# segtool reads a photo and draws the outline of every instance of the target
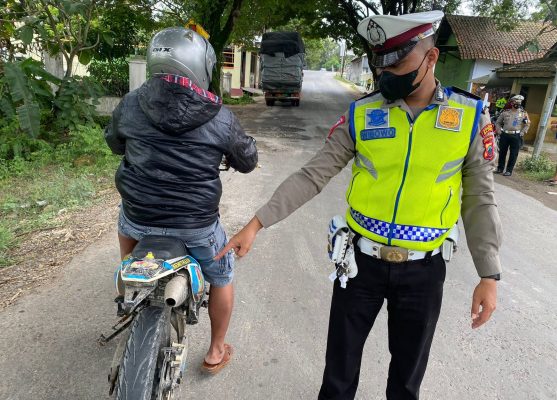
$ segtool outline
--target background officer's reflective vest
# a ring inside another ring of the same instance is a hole
[[[476,133],[482,107],[482,102],[445,89],[445,94],[448,98],[448,105],[430,105],[412,122],[406,112],[397,106],[389,108],[383,104],[384,100],[379,94],[352,103],[350,110],[350,132],[355,142],[356,156],[352,170],[352,180],[345,194],[350,207],[347,212],[347,222],[353,230],[377,242],[416,250],[429,251],[439,247],[460,215],[460,193],[462,181],[462,166],[472,140]]]

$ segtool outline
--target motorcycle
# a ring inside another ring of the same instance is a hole
[[[187,325],[192,325],[198,322],[200,308],[208,305],[205,282],[199,263],[189,254],[184,242],[175,237],[150,235],[141,239],[132,252],[121,264],[114,275],[118,291],[121,295],[116,298],[117,315],[122,318],[112,327],[113,331],[109,336],[101,335],[99,342],[103,345],[122,334],[115,352],[108,377],[109,393],[119,400],[171,400],[183,378],[187,363],[188,345]]]

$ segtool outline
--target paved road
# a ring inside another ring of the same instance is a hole
[[[282,222],[260,234],[252,252],[236,264],[236,305],[229,336],[236,349],[234,363],[217,376],[208,378],[198,372],[208,341],[208,319],[205,313],[200,324],[190,329],[194,336],[187,381],[181,399],[316,399],[323,369],[331,285],[327,278],[330,271],[325,252],[326,229],[329,218],[345,209],[344,190],[351,173],[346,169],[325,188],[322,194]],[[448,268],[444,304],[432,350],[429,368],[422,387],[422,398],[428,400],[504,400],[557,399],[557,361],[557,262],[553,251],[557,243],[557,213],[537,201],[507,187],[496,185],[505,234],[502,258],[505,267],[504,280],[500,283],[499,306],[492,322],[476,332],[469,328],[469,311],[471,294],[477,280],[466,246]],[[106,235],[73,260],[59,277],[0,314],[0,399],[30,399],[53,400],[106,398],[106,375],[115,345],[98,347],[95,340],[112,323],[114,310],[111,276],[118,254],[114,231]],[[245,223],[285,177],[298,168],[319,149],[329,128],[346,108],[354,95],[325,72],[307,72],[304,87],[304,97],[300,107],[280,106],[240,112],[243,124],[258,140],[261,167],[251,174],[225,173],[222,212],[224,222],[231,233]],[[386,337],[386,314],[383,309],[367,342],[357,399],[384,399],[388,353]]]

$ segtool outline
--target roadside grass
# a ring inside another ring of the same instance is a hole
[[[333,78],[341,82],[351,86],[354,90],[357,90],[357,88],[355,84],[351,81],[350,81],[339,75],[335,74]]]
[[[93,203],[99,191],[113,186],[113,176],[120,160],[119,156],[112,155],[104,140],[102,129],[97,127],[81,127],[70,133],[68,141],[57,146],[46,147],[27,159],[0,160],[0,266],[10,265],[14,260],[9,258],[9,254],[13,254],[13,248],[17,246],[18,238],[30,232],[57,226],[56,217],[68,211],[87,206]]]
[[[531,180],[537,181],[541,181],[552,178],[555,175],[556,167],[555,163],[545,154],[541,154],[538,158],[534,159],[530,157],[528,157],[520,161],[517,165],[517,167],[522,174],[522,175]]]
[[[238,98],[233,98],[227,95],[223,96],[223,104],[228,105],[244,105],[251,104],[255,103],[255,100],[250,95],[244,94],[242,97]]]
[[[6,226],[4,226],[3,220],[0,224],[0,267],[7,265],[8,261],[8,256],[7,258],[6,252],[9,248],[9,247],[13,240],[13,234],[10,229]]]

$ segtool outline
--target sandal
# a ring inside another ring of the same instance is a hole
[[[224,354],[223,358],[220,363],[214,364],[209,364],[204,359],[202,366],[202,370],[213,375],[218,373],[227,365],[228,365],[232,358],[234,351],[232,346],[228,344],[224,344]]]

